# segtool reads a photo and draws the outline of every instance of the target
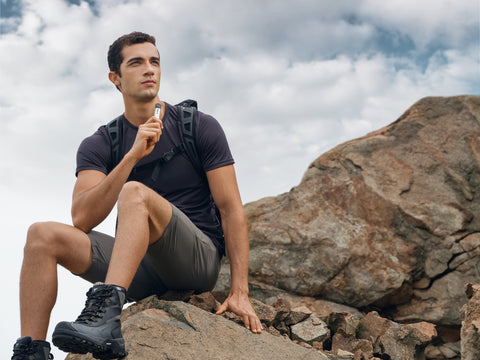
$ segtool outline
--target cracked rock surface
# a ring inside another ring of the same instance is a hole
[[[460,96],[447,98],[423,98],[389,126],[338,146],[312,162],[300,184],[287,193],[245,205],[251,243],[250,275],[256,280],[300,295],[326,299],[358,308],[371,307],[385,309],[394,321],[427,321],[446,326],[461,326],[459,310],[466,301],[463,287],[467,282],[478,283],[480,279],[478,268],[480,248],[480,178],[480,96]]]
[[[310,360],[343,360],[338,357],[330,357],[317,351],[310,350],[280,336],[275,336],[267,332],[257,335],[252,333],[244,327],[224,317],[213,314],[208,310],[216,306],[215,300],[208,292],[198,297],[189,298],[191,294],[187,295],[182,301],[174,300],[162,300],[155,296],[147,298],[125,309],[122,314],[122,331],[128,353],[124,360],[170,360],[174,359],[183,360],[228,360],[251,359],[268,359],[273,358],[283,360],[297,359]],[[93,360],[92,354],[81,355],[69,354],[67,360]],[[185,299],[195,304],[185,303]],[[199,297],[203,306],[198,302]]]

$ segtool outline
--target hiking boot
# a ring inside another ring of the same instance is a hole
[[[53,355],[50,352],[50,345],[48,342],[39,340],[32,340],[32,338],[28,336],[18,338],[14,346],[13,351],[13,355],[11,360],[49,360],[53,359]]]
[[[127,355],[124,340],[122,336],[120,318],[122,308],[125,302],[126,292],[124,288],[119,286],[96,283],[88,292],[85,307],[75,322],[60,322],[56,327],[53,333],[52,340],[57,347],[66,352],[81,354],[92,353],[93,357],[97,359],[114,359],[121,358]]]

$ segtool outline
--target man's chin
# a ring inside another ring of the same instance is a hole
[[[137,95],[136,97],[138,101],[145,102],[149,102],[153,100],[157,97],[158,91],[159,90],[148,90],[150,91],[145,91],[138,94]]]

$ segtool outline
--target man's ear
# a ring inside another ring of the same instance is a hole
[[[108,77],[111,82],[112,82],[118,89],[121,83],[120,80],[120,76],[115,72],[114,71],[110,71],[108,74]]]

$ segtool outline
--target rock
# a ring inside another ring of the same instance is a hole
[[[254,279],[249,279],[249,286],[250,296],[274,307],[281,313],[282,309],[277,309],[277,305],[281,303],[288,307],[287,311],[291,311],[294,308],[307,308],[309,313],[313,312],[324,321],[327,321],[329,315],[333,312],[348,312],[359,317],[363,316],[361,312],[355,308],[345,305],[322,299],[317,299],[313,297],[301,296],[297,295],[264,283],[259,282]],[[228,259],[224,258],[222,261],[222,267],[220,273],[220,281],[212,292],[217,299],[225,299],[229,291],[229,282],[227,284],[225,279],[230,278]]]
[[[360,320],[359,317],[348,312],[343,312],[341,313],[332,313],[329,315],[327,323],[330,329],[335,333],[342,330],[345,334],[354,336],[356,334]]]
[[[290,299],[281,297],[275,300],[272,305],[277,312],[277,313],[282,314],[287,314],[291,311],[292,307],[292,301],[290,301]]]
[[[480,285],[474,285],[469,283],[465,287],[465,291],[467,295],[468,299],[464,313],[465,320],[463,321],[461,331],[461,352],[462,360],[478,360],[480,357]]]
[[[339,350],[347,351],[354,354],[354,359],[363,359],[367,360],[373,358],[373,347],[372,342],[366,339],[358,339],[352,334],[347,334],[343,329],[339,329],[335,334],[332,339],[332,351],[338,354]]]
[[[455,342],[457,343],[452,343],[436,345],[431,344],[426,347],[424,355],[428,359],[460,359],[460,355],[461,351],[460,347],[460,342]]]
[[[180,359],[210,360],[267,359],[271,358],[282,359],[334,360],[336,357],[329,357],[315,350],[305,348],[281,337],[277,337],[265,332],[261,334],[254,334],[243,327],[220,316],[210,313],[184,302],[159,300],[155,295],[137,303],[124,310],[122,317],[122,330],[129,355],[123,359],[130,360],[149,359],[153,360]],[[90,354],[85,355],[67,355],[67,360],[88,360],[93,359]]]
[[[460,334],[461,328],[456,326],[454,327],[443,326],[439,326],[437,325],[436,329],[440,340],[445,343],[455,343],[459,341],[460,339]]]
[[[358,308],[372,306],[387,310],[394,320],[405,322],[426,321],[441,325],[460,326],[459,310],[465,302],[463,287],[466,282],[480,282],[480,276],[476,269],[480,256],[480,205],[477,195],[480,191],[480,96],[459,96],[458,97],[421,99],[389,126],[338,146],[312,162],[300,184],[287,193],[274,197],[265,198],[245,206],[251,244],[250,275],[258,282],[302,296],[324,299]]]
[[[307,319],[303,321],[292,326],[291,329],[292,339],[302,341],[306,343],[311,344],[315,341],[316,342],[322,342],[330,338],[330,331],[326,323],[325,323],[319,318],[315,315],[310,315]]]
[[[216,312],[220,305],[220,304],[215,298],[212,293],[208,292],[204,292],[204,293],[194,295],[189,298],[188,303],[191,304],[208,312]]]
[[[325,321],[327,321],[331,313],[347,313],[359,318],[363,317],[363,315],[358,309],[329,301],[323,300],[319,300],[311,301],[305,300],[308,305],[307,306],[321,318]]]
[[[256,299],[251,299],[251,302],[254,309],[262,324],[265,324],[267,327],[271,325],[274,321],[277,315],[277,312],[274,307],[267,305]]]
[[[404,360],[417,360],[417,354],[423,353],[425,348],[437,335],[433,324],[423,323],[402,325],[380,317],[377,312],[370,312],[363,318],[360,321],[357,334],[359,338],[372,341],[374,354],[381,354],[383,357],[388,356],[393,359]]]
[[[301,308],[296,308],[291,310],[286,317],[284,321],[286,325],[291,326],[299,323],[302,322],[310,316],[311,316],[311,312],[308,308],[304,307],[299,307]]]
[[[353,359],[354,355],[353,353],[346,351],[340,349],[340,350],[337,351],[337,355],[341,357],[345,357],[349,359]]]
[[[124,309],[122,316],[122,328],[130,355],[125,359],[280,359],[367,360],[382,359],[408,360],[459,359],[478,359],[480,354],[480,285],[464,285],[480,283],[477,267],[480,257],[480,182],[480,96],[459,96],[447,98],[425,98],[416,103],[391,125],[363,137],[340,145],[316,159],[306,171],[300,184],[287,193],[245,205],[251,246],[249,289],[252,303],[266,330],[259,336],[246,330],[240,317],[228,311],[222,316],[211,314],[228,295],[230,282],[228,258],[223,260],[218,283],[212,293],[168,292],[160,298],[153,296]],[[86,355],[68,355],[69,360],[92,359]]]

